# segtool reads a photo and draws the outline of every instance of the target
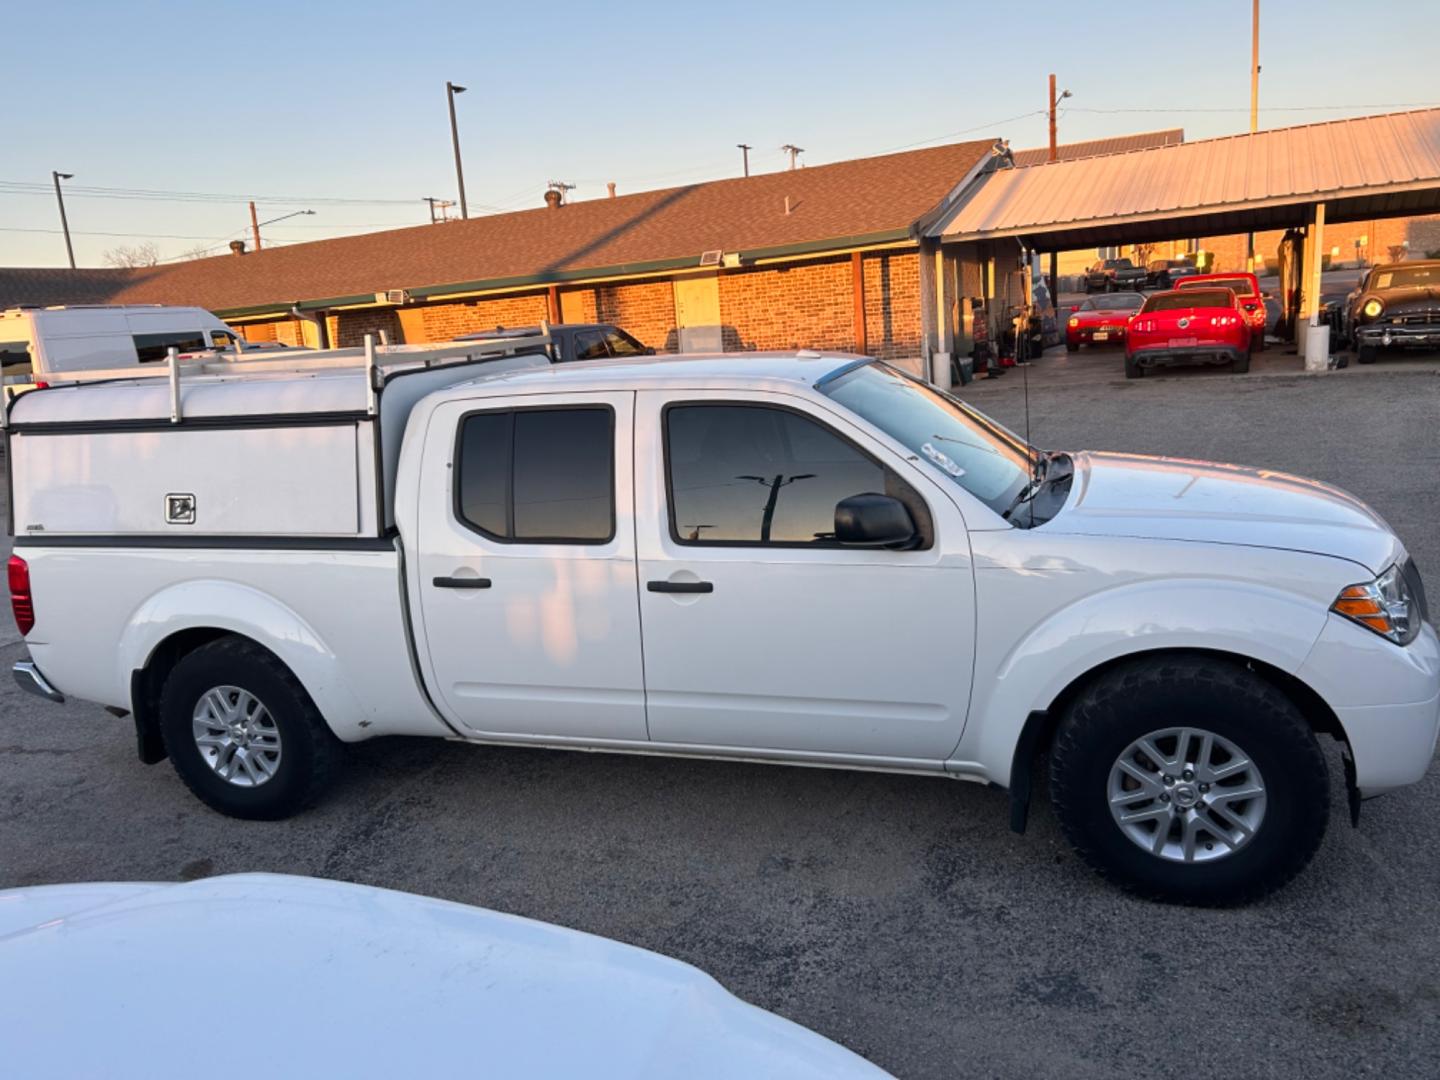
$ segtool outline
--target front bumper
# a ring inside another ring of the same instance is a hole
[[[30,693],[56,703],[64,703],[66,697],[50,684],[32,661],[27,660],[16,662],[12,669],[13,678],[21,688]]]
[[[1429,768],[1440,733],[1440,639],[1428,624],[1410,646],[1400,647],[1333,614],[1297,675],[1325,698],[1339,720],[1355,762],[1356,784],[1363,799],[1420,781]]]
[[[1066,337],[1068,342],[1076,344],[1110,344],[1123,343],[1126,337],[1125,327],[1103,326],[1083,327],[1067,328]],[[1096,343],[1094,335],[1098,332],[1106,334],[1105,338]]]
[[[1371,324],[1357,327],[1354,333],[1358,343],[1364,346],[1383,347],[1399,346],[1430,347],[1440,347],[1440,324],[1400,325]]]
[[[1161,346],[1134,349],[1128,353],[1128,357],[1143,367],[1204,363],[1220,364],[1238,361],[1243,358],[1245,352],[1236,346],[1218,345],[1199,345],[1194,347],[1176,348]]]

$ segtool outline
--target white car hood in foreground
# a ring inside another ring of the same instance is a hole
[[[1094,536],[1134,537],[1230,544],[1317,553],[1351,560],[1379,573],[1400,557],[1404,549],[1384,521],[1366,505],[1336,487],[1286,474],[1248,467],[1173,458],[1091,452],[1074,454],[1075,480],[1064,508],[1046,527],[1049,531]]]
[[[0,893],[0,1050],[5,1074],[17,1077],[406,1077],[878,1077],[886,1074],[833,1042],[739,1000],[698,969],[641,949],[544,923],[408,894],[299,877],[239,874],[186,884],[53,886]]]

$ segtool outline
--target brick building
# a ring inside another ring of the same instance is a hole
[[[440,342],[468,332],[541,321],[613,321],[655,348],[746,350],[803,347],[855,350],[890,359],[918,357],[922,345],[921,262],[916,222],[943,207],[960,185],[991,159],[989,141],[944,146],[791,171],[560,205],[556,199],[526,211],[122,271],[0,270],[0,307],[18,303],[90,302],[195,305],[210,309],[253,339],[312,345],[357,345],[366,332],[383,333],[390,342]]]

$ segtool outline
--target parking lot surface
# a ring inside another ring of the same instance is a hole
[[[6,680],[0,692],[0,887],[100,879],[171,880],[250,869],[316,875],[441,896],[595,932],[696,963],[742,997],[831,1036],[903,1077],[1008,1077],[1432,1075],[1440,1046],[1440,770],[1417,786],[1367,804],[1358,831],[1345,820],[1337,757],[1330,753],[1336,811],[1316,862],[1282,894],[1240,911],[1189,910],[1131,900],[1098,881],[1071,854],[1044,804],[1024,837],[1009,834],[1004,794],[951,780],[381,739],[352,749],[349,768],[324,804],[292,822],[250,823],[218,817],[191,798],[168,767],[137,764],[129,724],[84,703],[58,707],[25,696]],[[1043,447],[1117,449],[1234,461],[1314,476],[1356,492],[1388,518],[1432,580],[1440,584],[1440,377],[1421,367],[1319,376],[1235,377],[1224,371],[1138,380],[1053,378],[1045,359],[1029,371],[1031,433]],[[972,401],[1018,431],[1025,425],[1019,376],[971,387]],[[7,666],[24,652],[7,618],[0,653]],[[857,622],[855,633],[904,632]]]

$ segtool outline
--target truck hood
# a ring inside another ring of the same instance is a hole
[[[811,1031],[741,1001],[696,968],[645,950],[565,928],[435,899],[309,878],[246,873],[183,884],[97,884],[42,887],[0,893],[0,1037],[7,1075],[249,1079],[260,1073],[323,1077],[469,1076],[691,1078],[774,1075],[822,1080],[887,1076],[880,1069]]]
[[[1366,505],[1338,488],[1288,474],[1248,467],[1175,458],[1093,452],[1074,454],[1075,480],[1063,510],[1045,526],[1052,531],[1091,536],[1136,537],[1237,545],[1314,553],[1348,559],[1378,574],[1403,554],[1403,547],[1383,519]]]

